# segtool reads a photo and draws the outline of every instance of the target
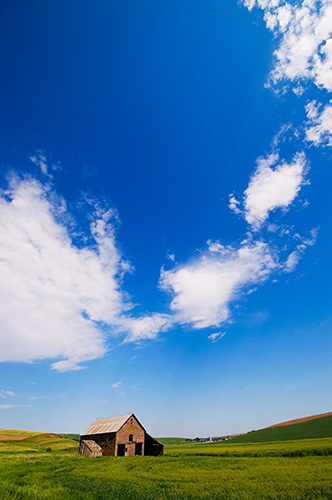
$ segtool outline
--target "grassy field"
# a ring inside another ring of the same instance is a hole
[[[170,444],[165,446],[164,457],[85,458],[77,455],[78,442],[59,435],[38,434],[21,441],[0,441],[0,499],[41,500],[136,500],[196,500],[200,499],[237,500],[332,500],[332,438],[298,440],[282,442],[262,443],[231,443],[203,444],[184,440],[185,444]],[[8,431],[3,430],[3,435],[9,435]]]
[[[36,436],[42,433],[39,432],[22,430],[8,429],[0,429],[0,435],[13,436]]]
[[[185,444],[196,443],[196,441],[192,439],[183,438],[169,437],[167,438],[157,438],[158,441],[165,445],[178,445]]]

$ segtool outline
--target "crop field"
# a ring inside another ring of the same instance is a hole
[[[318,419],[281,427],[267,428],[232,438],[232,442],[241,443],[248,443],[278,441],[301,439],[320,438],[328,437],[332,435],[332,414]]]
[[[94,459],[77,456],[77,442],[60,435],[33,433],[34,435],[22,441],[0,441],[0,499],[91,500],[188,500],[201,499],[236,500],[332,500],[332,438],[298,440],[281,442],[247,444],[229,443],[204,444],[182,440],[183,444],[165,445],[165,454],[161,457],[103,457]],[[8,430],[2,434],[9,436]]]

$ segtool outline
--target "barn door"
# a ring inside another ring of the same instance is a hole
[[[135,446],[135,455],[142,455],[142,443],[136,443]]]
[[[117,449],[117,456],[125,456],[125,444],[118,444]]]

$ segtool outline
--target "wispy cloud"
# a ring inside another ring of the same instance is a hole
[[[7,390],[0,390],[0,397],[2,398],[6,398],[7,396],[12,397],[14,397],[16,395],[13,391]]]
[[[267,384],[265,383],[256,383],[256,384],[249,386],[246,387],[246,390],[252,390],[263,386]]]
[[[222,339],[226,334],[226,332],[216,332],[218,333],[214,333],[208,336],[208,339],[211,340],[212,343],[215,343]]]
[[[0,410],[4,410],[16,408],[29,407],[31,407],[31,405],[21,405],[5,404],[1,404],[0,406]]]
[[[332,101],[324,107],[322,111],[320,110],[321,106],[315,101],[311,101],[306,107],[307,116],[308,120],[305,125],[305,132],[307,141],[312,143],[316,146],[332,146]]]
[[[31,156],[29,158],[36,166],[40,168],[41,171],[45,176],[48,172],[48,168],[46,155],[44,151],[42,150],[36,150],[35,154]]]
[[[34,397],[30,397],[29,400],[34,401],[46,399],[50,399],[50,396],[32,396]]]
[[[123,382],[120,381],[116,382],[112,384],[112,388],[116,388],[115,389],[119,388],[122,384],[122,383]]]
[[[52,178],[52,174],[51,171],[53,171],[60,170],[62,167],[60,162],[58,160],[57,162],[53,161],[52,160],[47,158],[47,153],[42,149],[37,149],[33,155],[28,158],[40,169],[40,170],[44,175],[50,177],[48,178]]]
[[[293,237],[299,241],[299,242],[296,246],[295,250],[289,254],[284,267],[284,272],[293,272],[304,253],[307,247],[313,246],[316,242],[317,237],[319,228],[315,228],[310,231],[310,235],[306,238],[302,237],[298,234]]]

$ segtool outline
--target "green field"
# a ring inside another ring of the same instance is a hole
[[[178,445],[183,444],[196,443],[196,441],[191,439],[185,438],[170,437],[168,438],[157,438],[158,441],[165,445]]]
[[[193,500],[197,499],[236,500],[332,500],[332,437],[263,443],[199,443],[185,439],[165,446],[165,454],[161,457],[104,457],[92,459],[77,456],[78,443],[62,435],[34,433],[34,436],[20,441],[0,441],[0,499],[40,500],[136,500]],[[3,430],[2,434],[9,435],[9,430]]]
[[[301,423],[278,427],[270,428],[254,431],[244,435],[232,438],[231,439],[231,443],[249,443],[273,441],[279,441],[300,439],[321,438],[332,436],[332,415],[323,417]]]

